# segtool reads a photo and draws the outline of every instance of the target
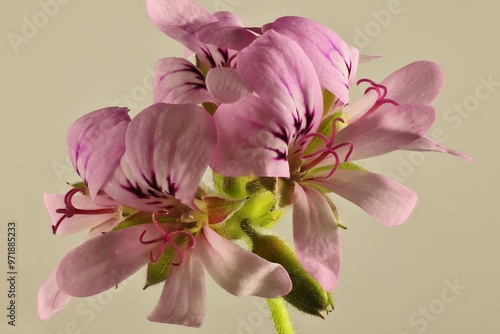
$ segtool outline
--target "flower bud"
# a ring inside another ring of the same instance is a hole
[[[323,288],[300,264],[293,250],[279,237],[275,235],[264,234],[260,234],[253,229],[250,225],[250,221],[244,219],[241,223],[241,227],[252,241],[252,252],[269,261],[282,265],[287,271],[291,278],[293,285],[291,292],[287,295],[283,297],[287,302],[299,310],[303,312],[323,318],[323,310],[327,314],[333,310],[333,302],[330,294],[326,292]]]
[[[247,195],[246,186],[249,181],[249,177],[229,177],[213,172],[213,178],[214,186],[217,192],[222,195],[235,199],[244,199]]]

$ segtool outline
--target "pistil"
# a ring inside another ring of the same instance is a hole
[[[334,146],[334,143],[337,131],[336,122],[346,123],[342,118],[336,118],[332,120],[332,133],[329,139],[324,134],[318,133],[312,133],[305,136],[302,140],[303,142],[313,137],[318,138],[324,141],[325,147],[314,152],[310,154],[301,156],[303,160],[314,159],[302,165],[301,171],[306,171],[311,169],[320,163],[326,158],[330,155],[335,159],[335,161],[330,172],[325,178],[330,178],[334,173],[337,169],[340,163],[340,157],[336,151],[343,147],[350,147],[344,158],[344,162],[347,162],[353,150],[353,144],[348,142],[341,143]]]
[[[152,244],[156,243],[161,242],[162,244],[158,253],[155,257],[151,251],[150,255],[150,262],[154,264],[159,260],[165,249],[169,244],[174,249],[177,254],[179,258],[179,262],[171,264],[175,266],[180,266],[184,261],[184,255],[181,250],[179,246],[175,243],[175,238],[180,235],[185,236],[189,238],[189,243],[188,247],[191,249],[195,247],[196,243],[195,237],[190,232],[183,230],[177,230],[168,232],[168,233],[163,230],[159,224],[157,217],[160,214],[168,214],[168,210],[160,210],[154,212],[152,216],[153,223],[162,236],[158,238],[151,240],[143,240],[147,230],[145,230],[141,233],[140,240],[141,244]]]
[[[52,226],[52,231],[54,235],[55,235],[60,225],[66,218],[70,218],[76,215],[91,215],[108,214],[112,214],[116,212],[115,208],[88,210],[86,209],[79,209],[74,206],[72,202],[73,196],[79,193],[86,195],[86,188],[73,188],[66,194],[64,198],[65,208],[57,209],[55,213],[62,213],[63,215],[57,222],[56,224]]]
[[[387,89],[384,85],[378,84],[373,81],[369,79],[362,79],[357,82],[357,85],[361,85],[360,84],[365,82],[369,83],[372,87],[367,88],[365,92],[365,94],[369,92],[370,91],[375,91],[377,94],[377,100],[375,103],[365,115],[367,115],[371,113],[381,106],[385,104],[394,104],[392,105],[398,106],[399,104],[395,101],[391,99],[386,98],[388,91]]]

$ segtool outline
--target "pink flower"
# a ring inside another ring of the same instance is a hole
[[[94,295],[116,286],[145,265],[156,263],[167,249],[172,248],[179,261],[167,263],[168,275],[159,301],[148,320],[198,327],[202,324],[205,312],[204,267],[216,282],[229,292],[238,296],[252,295],[272,298],[286,294],[291,290],[290,277],[282,266],[265,260],[231,242],[219,234],[224,217],[211,215],[210,204],[213,198],[195,196],[216,144],[216,133],[214,121],[202,108],[191,105],[154,104],[135,117],[115,141],[121,156],[118,160],[111,146],[107,154],[100,155],[109,168],[100,165],[91,167],[95,152],[102,152],[96,137],[85,135],[85,131],[74,131],[68,136],[69,148],[81,153],[71,153],[81,175],[89,175],[85,179],[92,194],[91,184],[98,184],[97,196],[109,196],[117,207],[100,207],[91,201],[89,196],[76,196],[77,190],[72,190],[63,200],[66,209],[55,209],[61,202],[61,197],[47,196],[47,205],[54,221],[60,222],[56,230],[66,233],[77,231],[83,227],[101,226],[103,221],[123,221],[122,225],[111,224],[112,228],[90,238],[65,256],[56,270],[41,287],[39,294],[39,316],[46,319],[61,309],[69,300],[69,296],[82,297]],[[99,119],[100,131],[116,134],[115,128],[122,121],[114,115],[123,111],[102,110],[76,121],[74,129],[95,129],[94,119]],[[124,210],[130,211],[142,218],[128,223],[120,214]],[[103,180],[102,184],[94,180],[94,176]],[[65,227],[71,224],[79,227]]]
[[[360,82],[372,82],[372,87],[368,88],[365,93],[359,100],[345,108],[344,112],[349,118],[349,123],[353,123],[370,113],[379,108],[387,108],[385,101],[392,101],[402,105],[409,105],[413,104],[424,105],[431,105],[438,96],[444,86],[445,76],[441,69],[437,64],[426,61],[417,61],[401,68],[390,75],[379,84],[374,83],[369,80],[360,80]],[[445,148],[426,136],[422,137],[401,149],[415,151],[431,151],[451,154],[462,158],[472,163],[473,159],[457,151]]]
[[[211,166],[219,173],[229,176],[254,175],[281,178],[294,189],[293,201],[294,207],[293,221],[295,249],[302,264],[326,290],[333,290],[338,280],[340,270],[341,250],[335,207],[325,193],[333,192],[355,203],[384,225],[391,226],[400,224],[407,220],[416,203],[416,194],[394,180],[344,162],[366,159],[401,149],[414,148],[435,120],[435,111],[430,105],[441,89],[443,80],[440,68],[431,62],[420,62],[396,72],[388,82],[391,91],[386,93],[386,87],[375,84],[359,102],[345,107],[336,115],[327,112],[323,120],[323,94],[313,63],[298,44],[289,38],[270,30],[238,55],[238,70],[255,94],[233,104],[221,104],[214,117],[217,125],[218,140]],[[329,136],[322,133],[328,125],[333,129]],[[334,104],[335,112],[339,112],[338,104]]]
[[[272,30],[289,38],[298,44],[312,63],[320,81],[321,86],[334,94],[341,105],[348,103],[348,87],[355,76],[359,55],[356,49],[347,45],[339,36],[322,24],[300,17],[283,17],[261,28],[244,28],[240,19],[228,12],[219,12],[212,15],[199,6],[188,0],[169,1],[165,0],[147,0],[147,8],[151,19],[160,30],[183,44],[195,54],[201,63],[195,65],[183,58],[166,58],[158,61],[154,89],[154,102],[181,103],[197,103],[210,102],[218,105],[222,103],[235,103],[253,92],[238,72],[239,53],[260,38],[263,32]]]
[[[68,150],[73,166],[82,178],[87,187],[75,187],[65,195],[57,194],[44,194],[44,201],[53,223],[52,232],[58,235],[69,235],[90,229],[87,240],[110,231],[120,222],[121,214],[119,210],[119,204],[102,191],[102,187],[111,177],[113,169],[117,167],[125,148],[123,144],[123,139],[130,120],[128,109],[112,107],[102,109],[88,114],[81,118],[69,128],[67,138]],[[41,319],[48,319],[65,307],[69,301],[71,297],[60,289],[56,279],[56,271],[53,271],[39,289],[38,298],[38,314]]]

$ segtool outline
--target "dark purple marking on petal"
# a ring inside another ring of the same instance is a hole
[[[229,54],[227,49],[218,48],[217,50],[221,55],[223,59],[223,61],[222,65],[226,67],[228,66],[229,60]]]
[[[151,196],[145,193],[144,192],[137,184],[132,184],[132,182],[131,181],[127,179],[127,185],[121,184],[120,185],[123,189],[132,193],[137,197],[141,199],[149,199]]]
[[[352,60],[353,59],[349,59],[349,63],[348,65],[346,61],[347,70],[348,68],[349,77],[350,77],[352,70],[353,65]]]
[[[150,189],[148,189],[147,192],[150,196],[157,197],[158,197],[156,193],[156,190]]]
[[[217,48],[216,50],[212,50],[212,51],[206,46],[205,46],[201,48],[201,50],[210,64],[209,68],[222,67],[232,67],[231,62],[235,59],[235,55],[230,56],[229,49],[221,48]],[[218,53],[219,54],[221,59],[217,61],[215,55],[214,57],[214,53]]]
[[[330,59],[330,64],[344,76],[345,79],[347,79],[347,77],[343,70],[337,66],[334,62],[332,62],[331,54],[336,52],[338,50],[329,50],[327,51],[322,51],[322,53],[329,61]]]
[[[173,195],[172,196],[158,188],[159,189],[154,189],[150,188],[146,190],[142,189],[139,185],[133,183],[129,180],[127,180],[127,185],[120,184],[120,186],[127,191],[135,195],[137,198],[147,200],[146,204],[151,205],[159,205],[163,203],[162,199],[166,200],[171,199]],[[150,186],[155,184],[151,181],[151,185],[147,184]],[[175,186],[174,188],[174,192],[175,194]]]
[[[173,182],[170,175],[167,176],[168,188],[168,194],[175,197],[175,195],[179,188],[176,185],[175,179]]]
[[[200,80],[202,82],[204,82],[204,77],[202,73],[196,66],[186,65],[186,69],[185,67],[184,71],[188,71],[191,72],[196,75],[196,78]]]
[[[352,63],[352,59],[350,58],[347,59],[343,56],[341,51],[336,44],[334,44],[330,39],[330,46],[331,46],[333,50],[329,50],[329,52],[322,51],[323,55],[328,59],[329,59],[332,66],[338,70],[344,77],[347,81],[348,81],[351,74],[353,65]],[[347,74],[343,69],[341,69],[333,62],[331,57],[330,56],[332,52],[332,51],[336,53],[341,56],[344,62],[345,66],[347,70]],[[347,87],[349,86],[347,82],[342,84]]]
[[[216,63],[214,58],[210,51],[209,52],[208,48],[201,48],[201,49],[204,54],[206,58],[209,62],[211,67],[209,68],[214,68],[216,67]]]
[[[154,172],[155,171],[151,172],[151,179],[148,179],[144,173],[142,173],[142,176],[144,180],[150,188],[149,190],[148,188],[148,193],[152,194],[151,193],[153,190],[156,191],[162,192],[161,186],[159,185],[156,177],[156,173]],[[154,196],[156,195],[151,195]]]
[[[310,109],[310,108],[307,104],[306,109],[305,117],[306,119],[306,123],[304,131],[305,131],[304,134],[306,134],[310,132],[312,128],[314,119],[315,111]]]
[[[78,142],[75,152],[75,166],[74,166],[77,173],[79,175],[83,177],[80,173],[78,166],[78,162],[81,151],[81,142]]]
[[[282,160],[287,161],[287,154],[286,150],[280,151],[282,150],[271,148],[267,148],[267,149],[276,153],[277,157],[276,156],[275,160]]]
[[[195,87],[190,88],[193,90],[203,89],[207,89],[205,84],[199,83],[186,83],[191,85]]]
[[[183,72],[190,72],[194,74],[195,75],[195,79],[199,80],[199,82],[186,82],[176,86],[171,87],[169,91],[169,92],[176,88],[180,87],[185,84],[193,85],[197,89],[206,89],[205,81],[204,77],[202,73],[198,68],[193,65],[188,65],[186,64],[183,68],[167,72],[158,78],[157,81],[160,82],[167,76],[171,75],[172,74]]]
[[[281,124],[277,124],[278,128],[279,126],[279,131],[273,131],[272,134],[276,137],[281,140],[288,146],[290,143],[290,136],[286,127]]]
[[[293,116],[295,132],[298,133],[296,134],[300,133],[300,130],[302,126],[302,121],[299,115],[299,112],[296,108],[296,115]]]

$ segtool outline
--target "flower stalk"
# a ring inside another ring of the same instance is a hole
[[[285,302],[282,298],[274,298],[272,299],[267,299],[268,306],[270,310],[273,320],[277,334],[294,334],[292,323],[287,310]]]

